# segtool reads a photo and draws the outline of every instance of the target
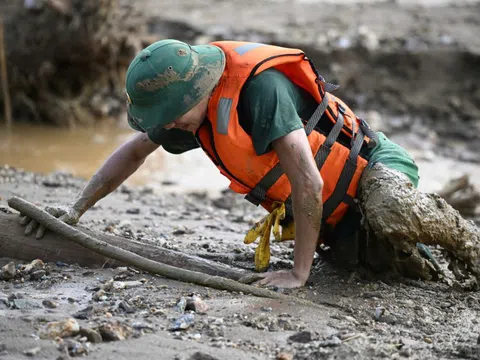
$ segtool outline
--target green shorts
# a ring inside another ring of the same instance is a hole
[[[378,144],[371,150],[369,157],[369,163],[367,168],[371,167],[377,163],[382,163],[388,168],[397,170],[405,174],[410,180],[415,187],[417,187],[419,181],[418,168],[411,156],[407,152],[407,151],[387,138],[382,132],[377,132],[378,136]]]

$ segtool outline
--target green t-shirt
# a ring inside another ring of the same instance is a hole
[[[282,73],[275,69],[268,69],[255,76],[242,89],[237,109],[241,126],[252,138],[253,145],[257,154],[262,155],[272,150],[271,143],[275,140],[295,130],[303,127],[302,119],[308,120],[317,107],[317,102],[309,93],[292,82]],[[370,153],[370,164],[380,162],[393,169],[399,170],[407,175],[416,187],[418,183],[418,168],[410,156],[404,149],[390,141],[383,133],[378,133],[380,141]],[[170,153],[178,154],[200,147],[192,133],[176,129],[165,130],[161,127],[148,131],[149,138],[154,142],[161,145]]]

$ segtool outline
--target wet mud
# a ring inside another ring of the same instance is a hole
[[[413,280],[371,274],[365,271],[347,271],[322,258],[316,258],[314,271],[305,288],[283,292],[318,303],[320,308],[214,290],[157,277],[128,268],[89,269],[61,262],[45,264],[40,273],[25,272],[26,262],[15,261],[14,275],[0,282],[0,321],[4,330],[0,335],[0,342],[5,358],[24,358],[26,350],[36,352],[35,358],[47,359],[85,354],[91,359],[119,358],[148,358],[161,354],[166,359],[230,358],[251,359],[410,358],[414,359],[435,358],[478,359],[480,328],[480,294],[440,282]],[[131,187],[123,186],[84,215],[80,224],[96,231],[109,233],[219,261],[253,271],[254,247],[242,243],[245,232],[265,213],[228,191],[216,199],[204,193],[158,193],[147,187]],[[61,174],[50,174],[46,176],[2,168],[0,172],[4,181],[0,189],[1,205],[6,207],[6,200],[13,195],[25,197],[38,204],[67,203],[85,184],[84,180]],[[272,269],[287,269],[292,266],[293,252],[292,242],[272,243]],[[48,335],[48,329],[58,329],[59,323],[74,318],[74,330],[62,338]],[[193,296],[198,296],[208,309],[202,304],[196,312],[192,310]],[[446,269],[448,263],[440,258],[440,265]],[[4,259],[1,265],[6,265],[11,259]],[[191,304],[182,310],[183,302]]]

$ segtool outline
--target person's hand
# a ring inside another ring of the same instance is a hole
[[[80,216],[79,212],[70,206],[69,207],[55,206],[46,206],[44,210],[49,213],[49,214],[70,225],[74,225],[78,223]],[[21,219],[21,225],[26,226],[25,231],[25,235],[29,235],[36,230],[36,238],[39,239],[43,237],[46,229],[43,225],[39,224],[36,220],[26,216]]]
[[[263,278],[255,282],[254,285],[270,286],[274,287],[283,288],[295,288],[304,286],[306,280],[303,280],[298,277],[291,271],[279,271],[275,272],[270,272],[262,274],[257,274]]]

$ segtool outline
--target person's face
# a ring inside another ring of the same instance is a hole
[[[206,98],[201,100],[198,104],[185,114],[179,118],[163,127],[167,130],[174,128],[180,129],[185,131],[196,132],[204,120],[207,110],[209,97],[207,96]]]

